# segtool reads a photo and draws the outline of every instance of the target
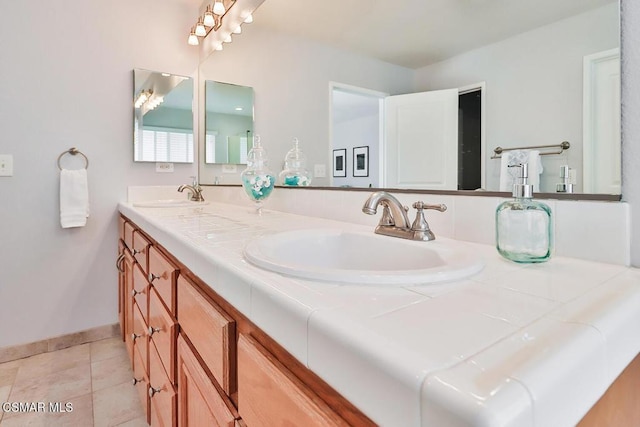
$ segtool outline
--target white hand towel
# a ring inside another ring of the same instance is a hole
[[[514,150],[504,152],[501,157],[500,180],[500,191],[506,191],[511,192],[513,189],[513,185],[519,182],[518,178],[521,176],[521,169],[509,166],[528,163],[528,183],[532,185],[534,192],[540,192],[540,175],[543,171],[542,161],[538,150]]]
[[[86,169],[72,170],[62,169],[60,175],[60,216],[62,228],[80,227],[85,226],[89,213],[89,202],[87,173]]]

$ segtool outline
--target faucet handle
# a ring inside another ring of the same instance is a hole
[[[435,205],[427,204],[421,201],[418,201],[413,203],[413,208],[417,209],[419,212],[426,209],[439,210],[437,211],[443,212],[447,210],[447,206],[445,204],[441,204]]]

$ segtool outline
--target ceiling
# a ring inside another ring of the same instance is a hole
[[[409,68],[419,68],[465,52],[613,2],[618,0],[372,0],[266,0],[254,14],[255,18],[254,25],[260,26],[299,37],[304,37]]]

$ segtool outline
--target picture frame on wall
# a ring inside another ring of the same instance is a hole
[[[354,147],[353,150],[353,169],[352,169],[354,177],[369,177],[369,146],[361,146],[359,147]]]
[[[347,149],[334,149],[333,152],[333,177],[347,177],[346,166],[346,157]]]

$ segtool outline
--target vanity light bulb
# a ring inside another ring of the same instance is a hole
[[[195,46],[199,45],[199,41],[197,35],[196,37],[195,32],[191,32],[188,38],[188,41],[187,41],[189,45]]]
[[[195,28],[195,35],[203,37],[206,36],[206,30],[203,23],[202,19],[200,18]]]
[[[213,27],[215,24],[215,19],[213,15],[213,13],[211,9],[211,6],[207,6],[204,16],[203,24],[208,27]]]
[[[239,24],[233,32],[235,34],[241,34],[242,30],[241,26]]]
[[[232,38],[230,34],[228,35],[227,35],[223,41],[226,43],[228,43],[232,42]]]
[[[223,48],[222,44],[218,44],[215,48],[216,51],[220,51],[224,49]]]
[[[214,3],[213,12],[214,14],[219,15],[223,15],[226,11],[223,3],[221,2],[223,1],[217,1]]]
[[[244,22],[248,24],[252,23],[253,22],[253,18],[252,14],[250,14],[245,18]]]

